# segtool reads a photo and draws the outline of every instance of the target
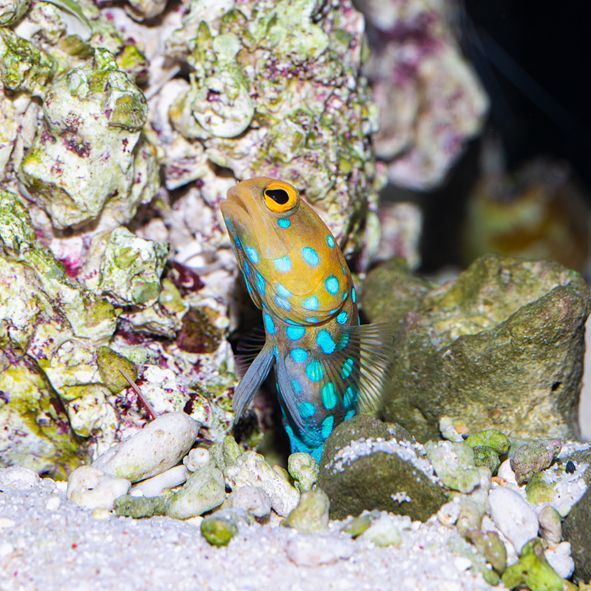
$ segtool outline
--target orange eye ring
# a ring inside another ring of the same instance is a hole
[[[266,206],[271,211],[277,213],[284,213],[290,211],[298,204],[299,200],[297,190],[289,184],[282,181],[273,181],[265,187],[263,192]]]

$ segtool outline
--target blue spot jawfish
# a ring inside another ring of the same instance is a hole
[[[233,403],[237,421],[274,365],[278,394],[285,428],[293,451],[306,451],[319,461],[326,440],[334,428],[360,411],[375,409],[379,403],[379,393],[387,359],[388,335],[379,326],[359,326],[356,292],[345,259],[332,234],[318,215],[301,197],[293,186],[282,181],[262,177],[243,181],[230,189],[222,210],[235,253],[255,304],[262,310],[266,336],[265,345],[236,389]]]

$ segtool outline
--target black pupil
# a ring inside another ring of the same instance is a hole
[[[272,199],[278,204],[283,205],[287,203],[289,199],[288,193],[283,189],[267,189],[265,192],[266,196],[270,197]]]

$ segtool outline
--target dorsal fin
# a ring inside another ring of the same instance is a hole
[[[254,361],[265,345],[266,336],[263,328],[258,326],[251,329],[243,336],[239,336],[236,348],[235,359],[237,368],[237,372],[241,377],[245,375],[249,367]]]

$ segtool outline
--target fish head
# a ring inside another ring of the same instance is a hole
[[[265,177],[259,177],[240,182],[229,190],[227,198],[222,204],[221,209],[237,258],[253,300],[259,308],[265,308],[288,323],[310,325],[320,324],[336,316],[351,295],[352,283],[350,273],[341,251],[327,226],[293,186],[283,181]]]

